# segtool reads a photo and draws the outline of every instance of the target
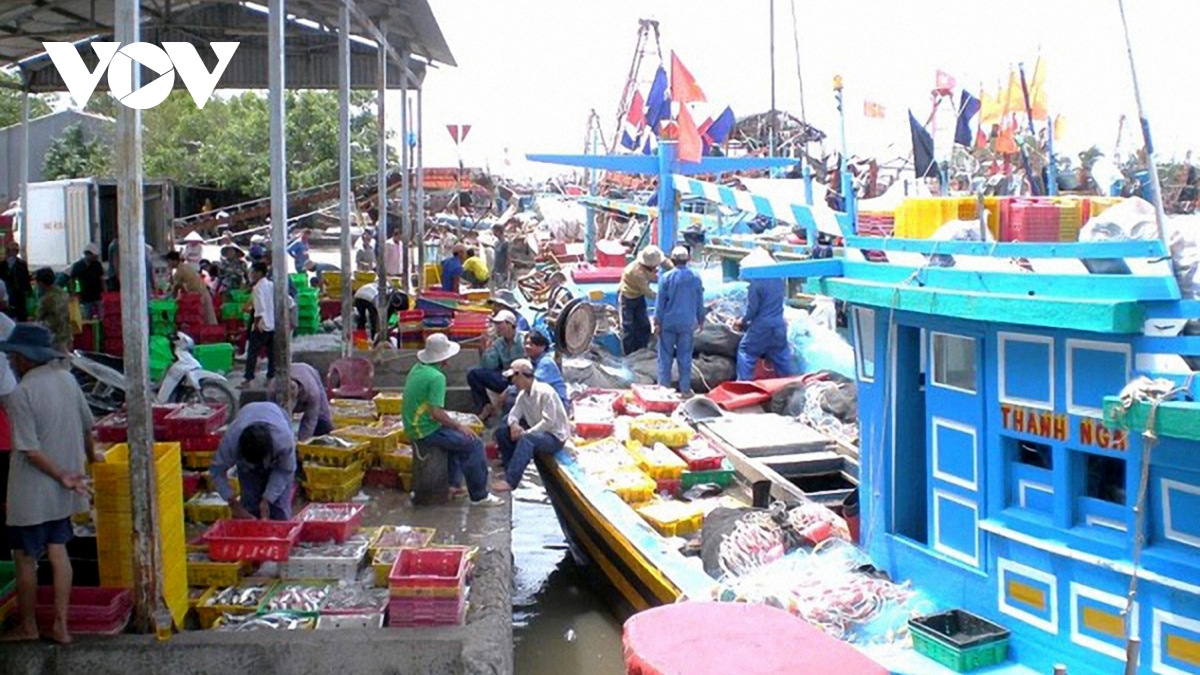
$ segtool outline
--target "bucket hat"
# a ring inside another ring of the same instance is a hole
[[[7,340],[0,342],[0,352],[18,353],[35,362],[44,363],[58,359],[65,358],[65,354],[55,349],[51,332],[43,326],[21,322],[14,327]]]
[[[424,349],[418,351],[417,357],[420,362],[427,364],[435,364],[450,359],[460,351],[461,345],[455,342],[450,341],[446,334],[436,333],[429,336],[426,340]]]

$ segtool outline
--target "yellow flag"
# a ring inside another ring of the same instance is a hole
[[[1064,116],[1060,114],[1055,116],[1053,130],[1054,138],[1056,141],[1062,138],[1066,131],[1067,125]]]
[[[1033,71],[1032,80],[1029,84],[1030,102],[1030,109],[1034,120],[1043,121],[1048,120],[1047,101],[1047,96],[1045,88],[1045,65],[1039,55]]]
[[[1006,117],[1011,113],[1024,110],[1023,95],[1023,91],[1021,87],[1019,76],[1015,70],[1010,69],[1010,75],[1007,88],[1001,92],[1000,96],[1001,100],[1001,117]]]
[[[981,87],[980,92],[980,122],[981,126],[991,125],[1000,123],[1002,118],[1002,114],[999,97],[991,94]]]

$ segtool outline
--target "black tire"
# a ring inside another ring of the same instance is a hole
[[[184,386],[177,388],[173,396],[174,402],[185,403],[199,403],[228,405],[227,419],[232,419],[236,414],[240,406],[240,397],[236,390],[224,379],[212,378],[202,378],[199,383],[200,390],[196,391]]]

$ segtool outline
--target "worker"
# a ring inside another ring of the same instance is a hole
[[[304,272],[307,264],[309,260],[311,247],[310,245],[311,231],[308,229],[302,229],[297,238],[287,245],[286,250],[287,254],[293,259],[296,273]]]
[[[105,289],[104,276],[105,272],[99,257],[99,245],[95,243],[89,243],[84,249],[83,255],[70,269],[71,281],[78,286],[77,296],[83,320],[100,319],[100,310],[102,295]]]
[[[485,337],[480,347],[480,365],[468,371],[467,380],[475,409],[485,421],[495,411],[489,399],[489,392],[498,394],[504,392],[508,383],[502,372],[508,369],[514,360],[525,357],[524,334],[517,329],[517,320],[513,311],[501,310],[494,315],[491,320],[497,336],[493,339]]]
[[[442,290],[446,291],[457,292],[459,289],[459,283],[464,271],[463,261],[466,259],[466,247],[462,244],[455,244],[452,249],[450,256],[441,261],[441,274]]]
[[[655,292],[650,285],[657,281],[657,268],[663,263],[663,253],[657,246],[649,245],[640,252],[637,259],[626,266],[622,274],[618,290],[620,306],[623,351],[627,355],[647,347],[651,333],[651,326],[648,314],[647,299],[655,299]]]
[[[794,373],[787,334],[787,326],[783,316],[783,310],[786,293],[785,279],[752,279],[749,283],[747,313],[738,323],[738,328],[745,332],[738,345],[737,366],[737,380],[742,381],[752,381],[759,358],[767,358],[779,377],[786,377]],[[765,249],[757,248],[741,261],[742,270],[774,264],[774,259]]]
[[[65,291],[56,284],[56,276],[50,268],[42,267],[33,274],[40,296],[35,319],[48,328],[54,336],[54,347],[60,351],[67,353],[72,351],[74,336],[74,325],[70,315],[70,301]]]
[[[361,239],[361,246],[356,252],[355,258],[356,262],[356,270],[362,272],[374,272],[376,266],[377,256],[373,234],[370,230],[364,230]]]
[[[203,258],[203,251],[204,241],[203,237],[199,232],[193,231],[184,238],[184,246],[182,254],[182,259],[190,264],[193,269],[198,271],[200,262]]]
[[[486,288],[488,284],[490,276],[486,263],[478,253],[479,248],[471,248],[466,251],[466,259],[463,263],[462,278],[473,288]]]
[[[286,521],[291,519],[291,508],[297,464],[295,440],[288,415],[275,403],[260,401],[244,405],[226,430],[210,468],[210,478],[219,495],[227,501],[235,518],[255,518]],[[241,494],[238,500],[228,480],[228,471],[236,465]]]
[[[8,294],[8,304],[5,312],[16,322],[25,322],[28,317],[28,299],[33,296],[33,287],[30,273],[27,263],[20,255],[21,249],[19,244],[14,240],[9,240],[5,246],[6,257],[0,261],[0,281],[4,284]]]
[[[672,386],[672,365],[677,362],[679,373],[679,392],[691,396],[691,367],[695,332],[703,327],[705,311],[703,300],[703,284],[698,275],[688,267],[690,252],[685,246],[675,246],[670,256],[675,268],[666,273],[660,283],[655,312],[654,331],[658,336],[658,384],[667,387]]]
[[[518,390],[516,401],[506,421],[496,432],[496,439],[506,477],[492,484],[492,491],[500,493],[515,489],[535,454],[554,454],[562,448],[571,433],[567,413],[560,398],[549,384],[536,381],[533,363],[526,359],[517,359],[504,374]]]
[[[217,325],[217,320],[212,296],[207,286],[201,278],[198,271],[190,266],[182,264],[183,259],[179,252],[170,250],[165,257],[168,266],[173,273],[171,285],[171,292],[180,294],[186,293],[199,295],[204,325]]]
[[[297,433],[297,440],[304,442],[316,436],[324,436],[333,431],[331,410],[327,394],[318,371],[310,365],[302,362],[293,362],[290,367],[289,388],[290,397],[293,403],[293,413],[298,412],[302,414]],[[273,400],[282,405],[282,390],[279,384],[280,377],[271,382],[269,390]]]
[[[510,267],[510,258],[509,254],[510,244],[505,233],[505,224],[497,223],[492,226],[492,232],[496,240],[494,248],[494,262],[491,276],[494,288],[502,288],[507,286]]]

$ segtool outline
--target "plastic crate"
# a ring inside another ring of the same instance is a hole
[[[470,565],[472,550],[466,547],[453,546],[447,547],[401,548],[388,577],[389,592],[393,596],[439,596],[446,597],[463,594]]]
[[[695,471],[688,470],[683,472],[681,490],[685,491],[698,484],[713,483],[723,488],[729,486],[732,482],[736,472],[732,465],[726,459],[720,468],[715,470]]]
[[[635,509],[642,518],[648,523],[660,534],[667,537],[682,536],[699,531],[703,525],[704,515],[703,507],[697,504],[672,501],[659,501],[640,506]]]
[[[380,415],[400,415],[402,411],[403,395],[401,392],[378,392],[373,400],[377,411]]]
[[[657,486],[654,480],[644,474],[640,469],[628,468],[611,472],[606,475],[606,489],[613,491],[624,501],[629,504],[637,504],[650,500],[655,494]]]
[[[319,613],[320,606],[333,588],[329,583],[318,581],[303,582],[294,580],[283,580],[274,586],[264,599],[258,610],[259,615],[275,612],[290,612],[303,615],[315,615]],[[298,587],[317,588],[320,599],[316,607],[309,608],[294,606],[281,599],[280,595],[289,589]]]
[[[87,633],[109,633],[120,632],[128,621],[133,605],[131,592],[124,588],[97,588],[76,586],[71,589],[67,618],[67,627],[69,632],[82,634]],[[54,619],[54,589],[48,586],[38,586],[35,612],[39,628],[44,632],[49,631]]]
[[[644,444],[637,441],[631,441],[628,446],[629,452],[635,459],[640,469],[650,477],[656,480],[681,480],[683,471],[687,469],[687,464],[677,455],[661,444]]]
[[[361,489],[365,472],[360,472],[352,475],[343,483],[339,485],[320,487],[306,484],[304,487],[307,498],[312,502],[332,503],[349,501]]]
[[[232,518],[232,510],[228,504],[223,501],[218,504],[212,498],[213,493],[198,493],[183,505],[188,522],[207,524]]]
[[[330,434],[353,442],[366,443],[368,447],[365,458],[368,463],[374,463],[381,455],[397,447],[398,434],[390,430],[376,426],[360,424],[337,429]]]
[[[93,428],[98,441],[104,443],[124,443],[127,439],[127,415],[123,412],[115,412],[97,421]]]
[[[1056,204],[1023,200],[1012,203],[1009,208],[1007,224],[1002,222],[1001,241],[1035,242],[1060,242],[1060,217],[1059,208]]]
[[[342,543],[349,539],[360,525],[365,505],[347,503],[329,503],[318,506],[308,505],[293,519],[302,524],[299,541],[309,542],[332,541]],[[337,511],[339,516],[336,520],[330,519],[320,519],[322,512]]]
[[[223,374],[230,372],[233,367],[234,348],[232,344],[224,341],[225,337],[225,328],[218,327],[221,332],[221,336],[211,344],[197,344],[193,350],[193,354],[205,370]]]
[[[388,607],[388,626],[397,628],[458,625],[465,619],[466,602],[465,597],[455,598],[393,598]]]
[[[206,404],[189,404],[172,413],[165,418],[166,431],[169,437],[178,438],[190,438],[210,435],[226,422],[228,410],[226,405],[211,406]]]
[[[388,469],[402,473],[411,473],[413,466],[413,454],[411,446],[402,444],[390,451],[382,454],[379,458],[379,463],[383,468]]]
[[[317,621],[316,630],[324,630],[350,628],[354,629],[371,628],[377,629],[383,627],[384,621],[384,612],[370,614],[322,614]]]
[[[214,524],[204,535],[204,539],[208,544],[210,558],[217,562],[248,561],[260,562],[265,561],[283,562],[287,560],[289,553],[299,536],[301,527],[299,523],[251,520],[221,520]]]
[[[214,433],[191,437],[185,437],[178,440],[184,453],[212,453],[217,451],[223,438],[224,434],[222,430],[219,430]]]
[[[370,543],[370,550],[373,556],[378,550],[398,550],[404,548],[424,548],[431,542],[436,532],[435,528],[428,528],[404,526],[385,526],[378,528]]]
[[[367,443],[356,443],[351,447],[343,447],[339,445],[325,444],[322,439],[329,440],[324,437],[316,437],[307,442],[299,443],[297,447],[298,453],[303,462],[324,466],[337,467],[343,467],[365,458],[369,447]],[[344,439],[338,439],[339,443]]]
[[[648,412],[672,413],[683,400],[675,390],[658,385],[632,384],[631,389],[637,402],[642,409]]]
[[[224,588],[212,588],[207,596],[198,603],[195,608],[197,617],[202,628],[207,629],[213,628],[221,616],[225,614],[247,615],[256,613],[264,600],[273,588],[276,580],[261,578],[247,578],[237,585]],[[247,592],[250,588],[261,589],[252,594],[253,602],[245,605],[228,604],[223,596],[229,589],[239,589]]]
[[[215,457],[216,451],[210,451],[204,452],[198,451],[186,452],[182,454],[182,458],[183,466],[191,470],[207,470],[210,466]]]
[[[706,439],[695,437],[685,446],[674,449],[675,453],[686,462],[688,471],[697,472],[720,470],[725,460],[725,453],[712,446]]]
[[[909,619],[909,625],[916,651],[957,672],[967,672],[983,667],[1000,663],[1006,660],[1010,632],[998,625],[963,610],[956,609],[937,614]]]
[[[326,579],[353,582],[357,579],[359,568],[367,552],[368,541],[364,536],[351,550],[346,547],[336,555],[322,553],[322,548],[314,548],[299,546],[293,548],[288,561],[280,565],[280,578],[296,580]]]
[[[187,584],[192,587],[221,587],[237,585],[250,567],[247,563],[233,562],[215,562],[207,557],[207,547],[203,546],[190,553],[187,565]],[[203,558],[198,557],[203,554]]]
[[[629,432],[631,439],[649,447],[657,443],[661,443],[669,448],[677,448],[686,446],[692,438],[694,434],[693,430],[685,423],[659,415],[642,415],[630,423]]]
[[[573,417],[575,425],[575,431],[578,436],[585,438],[604,438],[613,434],[615,423],[615,413],[610,406],[578,404],[574,409]]]

